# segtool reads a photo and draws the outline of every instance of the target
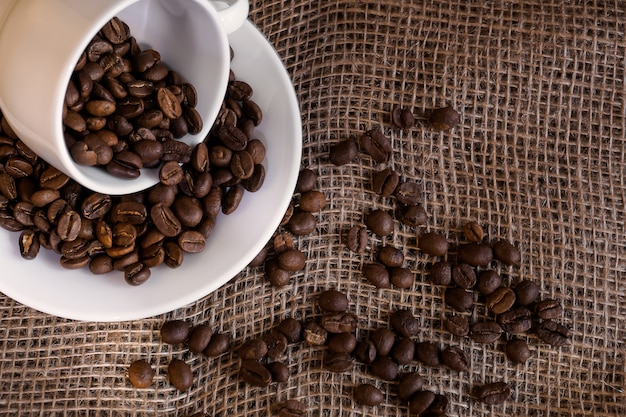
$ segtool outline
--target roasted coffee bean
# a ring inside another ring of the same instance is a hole
[[[194,135],[200,133],[203,127],[203,121],[198,111],[194,107],[185,106],[183,109],[183,117],[189,133]]]
[[[163,161],[175,161],[181,163],[188,163],[191,159],[192,149],[190,146],[183,142],[171,139],[167,139],[162,141],[163,151]]]
[[[266,148],[264,144],[258,138],[249,140],[245,150],[252,155],[255,164],[260,164],[264,161],[266,154]]]
[[[239,348],[237,352],[238,356],[243,360],[253,360],[257,361],[261,359],[266,355],[268,351],[268,347],[265,341],[261,338],[256,338],[254,339],[250,339],[244,342]]]
[[[172,320],[164,323],[163,324],[160,330],[161,339],[163,343],[169,344],[173,345],[182,343],[186,341],[189,335],[191,329],[189,323],[183,320]]]
[[[137,232],[136,228],[132,225],[128,223],[116,223],[111,230],[112,230],[112,242],[114,246],[128,246],[134,244],[137,236]]]
[[[350,371],[353,367],[353,362],[352,358],[348,353],[338,352],[328,350],[324,352],[323,364],[324,368],[334,373],[340,373]]]
[[[404,401],[408,401],[415,393],[421,390],[424,385],[424,378],[416,372],[412,371],[413,372],[409,372],[401,374],[398,381],[397,390],[397,394],[400,399]]]
[[[443,256],[448,252],[449,244],[446,238],[440,234],[435,232],[430,232],[420,235],[418,241],[418,246],[421,251],[429,255],[439,257]]]
[[[172,210],[175,216],[180,222],[182,226],[190,228],[196,227],[203,219],[203,214],[201,202],[196,198],[183,195],[179,195],[175,200],[171,207]]]
[[[402,267],[396,267],[389,270],[390,281],[392,285],[396,288],[404,289],[408,289],[412,287],[415,280],[415,277],[413,273],[410,269]]]
[[[510,398],[511,394],[511,389],[509,385],[504,382],[495,382],[475,387],[473,390],[473,396],[479,401],[489,405],[498,405],[502,404]]]
[[[211,166],[216,167],[229,167],[232,159],[233,151],[225,146],[220,145],[216,145],[211,147],[209,151],[209,162]]]
[[[546,343],[554,347],[558,347],[570,344],[570,332],[568,328],[552,320],[545,320],[537,325],[536,332],[540,339]]]
[[[296,400],[288,400],[278,404],[274,407],[274,411],[277,417],[301,417],[306,415],[306,406],[300,402]]]
[[[374,345],[376,351],[379,356],[385,356],[389,355],[393,346],[395,342],[396,335],[392,330],[385,328],[378,328],[371,333],[370,338],[371,341]]]
[[[173,92],[168,88],[159,88],[156,92],[156,96],[159,108],[165,117],[169,119],[176,119],[182,116],[182,108],[179,102]]]
[[[499,339],[503,331],[502,327],[494,321],[481,321],[473,324],[471,327],[470,337],[476,342],[485,344],[492,343]]]
[[[234,100],[239,101],[250,99],[252,95],[253,91],[252,87],[247,83],[243,81],[237,80],[232,82],[229,86],[227,90],[227,95]]]
[[[471,266],[467,264],[461,263],[462,264],[455,265],[452,269],[452,274],[451,272],[452,279],[456,285],[462,288],[467,289],[472,289],[476,283],[476,274],[474,270]]]
[[[4,165],[5,171],[7,173],[16,179],[30,176],[33,172],[33,168],[32,164],[25,159],[21,157],[17,156],[10,156],[6,161]]]
[[[286,251],[286,250],[290,250],[295,249],[295,244],[293,236],[287,232],[282,232],[275,235],[273,239],[273,245],[274,253],[278,255]]]
[[[263,118],[263,113],[260,107],[257,103],[252,100],[244,99],[242,102],[242,111],[247,119],[253,121],[254,125],[257,126],[260,124]]]
[[[470,310],[473,304],[474,297],[472,292],[458,287],[451,287],[447,289],[446,287],[444,300],[446,304],[451,307],[455,310],[459,312],[466,312]]]
[[[279,267],[277,259],[270,259],[265,262],[265,275],[268,281],[274,286],[279,288],[287,285],[290,281],[290,273],[286,270]]]
[[[250,385],[255,386],[261,387],[265,387],[269,385],[272,381],[272,377],[270,371],[262,364],[255,360],[244,360],[241,365],[240,374],[241,379]]]
[[[452,280],[452,271],[453,267],[451,263],[446,261],[438,261],[432,265],[429,276],[431,282],[435,285],[441,285],[446,286],[450,284]]]
[[[347,310],[349,305],[349,301],[346,295],[339,291],[331,289],[322,292],[317,299],[317,303],[321,310],[325,312],[343,312]]]
[[[356,346],[354,350],[354,354],[356,359],[361,362],[365,364],[370,364],[374,361],[377,356],[377,352],[373,342],[369,340],[362,341],[358,341]]]
[[[112,205],[112,200],[110,196],[105,194],[97,193],[93,193],[84,199],[81,205],[81,212],[83,216],[87,219],[101,219],[107,214],[110,209]]]
[[[303,336],[304,340],[308,345],[315,346],[320,346],[325,344],[328,337],[328,333],[326,329],[319,324],[312,321],[308,321],[303,327]]]
[[[493,260],[493,250],[487,243],[471,242],[459,246],[457,255],[459,262],[468,264],[475,267],[478,266],[487,266]]]
[[[376,406],[380,404],[384,401],[384,395],[380,389],[371,384],[359,384],[355,389],[354,394],[354,398],[357,403],[368,406]]]
[[[408,205],[401,208],[399,212],[399,217],[400,222],[408,226],[414,227],[422,225],[427,223],[428,219],[428,215],[424,209],[419,205]]]
[[[375,172],[372,183],[372,188],[374,192],[384,197],[388,197],[393,195],[400,181],[400,177],[397,172],[390,168],[386,168],[376,173]]]
[[[388,381],[392,381],[398,378],[399,372],[399,368],[397,364],[390,358],[386,356],[379,356],[372,362],[370,370],[372,374],[377,377],[383,380]]]
[[[124,270],[124,276],[127,283],[134,286],[140,285],[146,282],[150,277],[151,273],[150,269],[140,262],[136,262],[128,266]]]
[[[422,342],[416,343],[415,350],[415,358],[422,363],[428,366],[437,367],[441,365],[442,363],[441,349],[435,343],[426,341]]]
[[[470,330],[470,326],[468,321],[466,317],[459,315],[453,315],[449,316],[445,319],[443,324],[445,329],[452,334],[458,337],[464,337],[468,335]]]
[[[281,333],[277,331],[270,331],[261,338],[265,341],[267,347],[267,351],[266,355],[269,359],[273,360],[277,359],[282,356],[285,352],[287,348],[288,342],[287,338]]]
[[[415,182],[411,181],[404,181],[399,183],[394,192],[394,196],[396,197],[397,201],[404,205],[416,205],[421,202],[423,195],[423,191],[421,185]]]
[[[336,333],[353,332],[357,329],[358,325],[358,318],[354,314],[343,312],[337,313],[326,313],[322,316],[320,320],[320,324],[324,329],[330,333]]]
[[[19,245],[20,255],[25,259],[34,259],[39,252],[40,247],[40,243],[37,235],[31,228],[26,230],[22,231],[19,237]]]
[[[49,165],[41,174],[39,181],[41,187],[45,189],[50,189],[59,190],[69,182],[69,177],[57,169]],[[0,191],[10,199],[9,195],[5,194],[3,190],[3,182],[2,178],[3,174],[0,174]]]
[[[211,339],[213,332],[211,326],[207,324],[201,324],[195,326],[191,329],[187,344],[190,352],[198,354],[204,351],[207,347]]]
[[[303,168],[305,169],[300,170],[297,180],[295,190],[296,193],[303,193],[312,190],[316,187],[317,181],[317,174],[313,171],[307,168]]]
[[[140,157],[136,154],[127,150],[125,150],[115,155],[112,161],[106,165],[106,170],[112,175],[119,177],[131,179],[139,177],[141,168],[143,168],[143,163]]]
[[[217,134],[221,142],[227,147],[233,151],[242,151],[246,148],[248,140],[247,136],[239,129],[234,126],[224,126],[219,128]]]
[[[524,306],[528,306],[532,304],[539,298],[539,294],[540,290],[539,285],[532,281],[528,280],[522,280],[516,285],[514,289],[516,296],[516,300],[517,304]]]
[[[158,165],[163,157],[163,147],[161,143],[155,140],[144,140],[137,141],[133,146],[133,150],[141,159],[144,166]]]
[[[62,240],[67,241],[71,241],[77,238],[81,228],[81,217],[78,213],[73,210],[67,210],[59,216],[57,224],[56,231],[58,235]]]
[[[401,267],[404,262],[404,255],[401,250],[391,246],[387,245],[379,247],[377,254],[377,260],[387,267],[392,268],[397,267]]]
[[[370,230],[375,234],[380,237],[389,236],[394,230],[394,221],[392,216],[387,212],[383,210],[379,209],[374,209],[366,216],[365,220],[365,224],[369,230]]]
[[[266,365],[266,367],[270,373],[273,382],[282,383],[289,381],[290,373],[289,368],[284,363],[280,362],[271,362]]]
[[[406,337],[411,337],[416,335],[419,331],[419,321],[415,317],[411,311],[406,309],[399,309],[391,313],[390,319],[390,323],[393,329],[400,334]]]
[[[344,242],[347,248],[352,251],[358,253],[363,253],[367,247],[368,241],[368,236],[367,231],[364,227],[358,226],[353,226],[344,233]]]
[[[88,265],[89,261],[89,257],[85,256],[81,258],[69,259],[64,256],[61,256],[60,260],[60,264],[63,268],[70,269],[79,269],[84,267]]]
[[[396,363],[400,365],[405,365],[409,364],[413,361],[415,353],[415,343],[409,338],[403,338],[395,342],[391,352],[391,356]]]
[[[503,239],[500,239],[493,244],[493,253],[495,258],[506,265],[519,266],[521,261],[521,255],[518,249],[509,242]]]
[[[485,235],[482,227],[479,223],[474,221],[470,221],[465,224],[463,228],[463,232],[465,237],[471,242],[481,242],[484,238]]]
[[[5,172],[0,172],[0,191],[4,197],[10,200],[13,200],[17,198],[17,190],[14,178]]]
[[[497,321],[506,332],[513,334],[519,334],[528,331],[532,326],[532,316],[530,310],[523,306],[517,306],[497,316]]]
[[[487,296],[491,294],[502,285],[502,279],[498,273],[494,270],[484,270],[479,274],[477,282],[477,288],[480,293]]]
[[[392,110],[391,117],[394,125],[401,129],[409,129],[413,127],[415,123],[414,116],[410,109],[396,106]]]
[[[230,169],[233,174],[237,178],[242,179],[246,179],[251,177],[254,171],[255,165],[254,161],[252,157],[246,150],[240,151],[234,153],[231,159],[230,164]]]
[[[561,304],[558,300],[554,299],[548,299],[539,301],[534,304],[534,312],[537,317],[544,320],[553,319],[560,317],[563,313],[563,309]]]
[[[434,129],[442,131],[451,129],[455,127],[459,124],[460,120],[460,114],[451,106],[446,106],[446,107],[434,109],[429,116],[429,120],[430,124]]]
[[[181,360],[173,358],[170,362],[168,366],[168,377],[170,382],[174,387],[180,391],[185,391],[189,389],[193,384],[193,374],[190,366],[185,362]]]
[[[420,415],[426,412],[435,400],[436,395],[434,392],[427,390],[419,390],[413,394],[409,400],[408,408],[411,415]]]
[[[34,226],[34,213],[35,209],[34,205],[26,201],[20,201],[15,204],[14,210],[13,214],[16,220],[25,226]]]
[[[505,349],[505,353],[508,359],[514,363],[519,364],[523,364],[530,358],[531,354],[528,344],[526,341],[518,338],[514,338],[506,342]]]
[[[250,192],[255,192],[261,189],[262,185],[264,184],[265,176],[265,167],[261,164],[256,164],[253,172],[251,177],[242,180],[242,184],[245,189]]]
[[[161,244],[158,243],[141,250],[140,255],[140,260],[145,266],[149,268],[153,268],[165,262],[165,250]]]
[[[460,372],[468,372],[470,368],[470,360],[467,354],[459,347],[452,346],[446,348],[442,350],[441,354],[442,364],[455,371]]]
[[[310,190],[310,191],[303,193],[300,198],[299,204],[299,208],[304,211],[311,212],[318,212],[325,208],[327,203],[326,197],[322,192],[315,190]]]
[[[290,317],[284,319],[278,324],[277,329],[280,332],[286,337],[289,343],[296,343],[302,341],[302,323],[298,320]]]
[[[203,354],[209,357],[216,357],[221,355],[225,353],[230,349],[231,341],[230,336],[224,333],[214,333],[211,338],[207,346],[203,352]]]
[[[329,156],[330,162],[336,166],[342,166],[351,163],[356,157],[358,150],[357,143],[352,139],[345,139],[334,145],[330,148],[330,152]]]
[[[328,341],[328,349],[335,352],[342,353],[351,353],[355,350],[357,342],[356,336],[354,334],[346,332],[347,333],[342,333],[331,335]]]
[[[499,287],[487,297],[485,304],[488,309],[495,314],[501,314],[511,309],[515,303],[516,299],[515,296],[515,292],[511,288],[507,287]]]
[[[151,386],[153,381],[154,376],[154,372],[151,366],[147,361],[143,360],[136,360],[131,363],[128,369],[128,375],[130,383],[136,388],[147,388]]]
[[[298,271],[304,269],[306,262],[306,258],[303,252],[297,249],[288,249],[278,255],[277,259],[278,265],[281,269],[288,271]]]
[[[197,231],[193,230],[187,230],[178,235],[177,241],[178,245],[183,252],[190,253],[198,253],[204,250],[205,244],[205,238],[203,234]]]
[[[296,236],[302,236],[310,234],[314,231],[317,225],[317,221],[314,215],[309,212],[303,211],[298,211],[292,215],[287,225],[288,229]]]
[[[182,230],[182,226],[180,222],[176,217],[170,208],[161,203],[157,203],[150,209],[150,217],[158,230],[166,236],[170,237],[177,236]]]
[[[239,206],[243,197],[244,189],[241,185],[237,184],[229,188],[225,194],[223,198],[222,207],[222,213],[228,215],[234,213]]]
[[[360,138],[361,149],[375,161],[379,163],[385,163],[389,161],[392,153],[392,149],[391,140],[379,129],[372,129],[364,133]]]

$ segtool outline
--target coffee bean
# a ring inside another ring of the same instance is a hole
[[[303,193],[312,190],[316,187],[317,181],[317,174],[308,168],[303,168],[305,169],[300,170],[297,180],[295,190],[296,193]]]
[[[352,139],[345,139],[336,144],[331,147],[329,156],[330,162],[336,166],[340,166],[348,164],[352,162],[355,158],[358,152],[358,148],[356,142]]]
[[[470,310],[473,305],[473,301],[474,297],[472,292],[458,287],[450,287],[445,290],[444,300],[446,304],[451,307],[455,310],[459,312],[466,312]]]
[[[306,415],[306,409],[305,405],[300,402],[296,400],[289,400],[278,404],[274,407],[275,413],[277,417],[300,417]]]
[[[403,108],[396,106],[392,110],[392,121],[394,125],[401,129],[409,129],[414,126],[415,122],[413,114],[410,110],[411,109]]]
[[[79,214],[73,210],[67,210],[59,216],[56,231],[58,235],[62,240],[67,241],[71,241],[77,238],[81,228],[81,218]]]
[[[218,129],[218,136],[220,140],[225,146],[234,151],[242,151],[246,148],[248,140],[247,136],[239,129],[234,126],[225,126]]]
[[[491,294],[502,285],[502,279],[496,271],[492,270],[484,270],[479,274],[477,284],[477,288],[480,293],[487,296]]]
[[[400,334],[406,337],[411,337],[416,335],[419,331],[419,322],[412,313],[412,312],[406,309],[399,309],[391,313],[390,321],[391,327],[395,330]]]
[[[393,195],[398,185],[400,180],[400,176],[397,172],[390,168],[386,168],[374,174],[372,183],[372,187],[374,192],[384,197],[388,197]]]
[[[513,334],[519,334],[528,331],[532,326],[532,316],[530,310],[522,306],[517,306],[497,316],[497,321],[506,332]]]
[[[441,285],[446,286],[450,284],[452,280],[452,263],[445,261],[438,261],[432,265],[429,276],[431,282],[435,285]]]
[[[234,176],[239,179],[246,179],[250,178],[253,174],[255,166],[254,161],[252,157],[247,151],[243,150],[234,153],[231,159],[230,164],[230,169]]]
[[[150,209],[150,217],[158,230],[166,236],[170,237],[177,236],[182,230],[182,226],[179,220],[175,216],[171,209],[161,203],[157,203]]]
[[[190,324],[183,320],[172,320],[164,323],[160,330],[161,339],[163,343],[170,344],[178,344],[182,343],[186,341],[189,335],[190,331]]]
[[[426,224],[428,220],[428,215],[424,209],[419,205],[408,205],[402,207],[399,212],[399,218],[400,222],[408,226],[414,227]]]
[[[290,280],[290,274],[287,270],[280,268],[277,259],[268,259],[265,264],[265,275],[269,282],[274,286],[279,288],[284,286],[288,284]]]
[[[464,337],[468,335],[470,328],[469,323],[466,317],[459,315],[453,315],[448,317],[443,321],[444,328],[452,334],[458,337]]]
[[[365,221],[365,225],[374,233],[378,236],[382,237],[387,236],[393,233],[394,227],[394,223],[393,218],[390,214],[383,210],[379,209],[374,209],[366,216]]]
[[[447,239],[442,235],[435,232],[429,232],[419,236],[418,245],[419,249],[423,252],[429,255],[439,257],[443,256],[447,253],[449,246]]]
[[[134,360],[130,365],[128,369],[128,375],[130,383],[136,388],[147,388],[151,386],[153,381],[154,376],[154,372],[151,366],[147,361],[143,360]]]
[[[253,360],[257,361],[261,359],[266,355],[268,351],[268,347],[266,342],[261,338],[256,338],[254,339],[250,339],[244,342],[239,348],[237,352],[238,356],[243,360]]]
[[[435,367],[439,367],[442,363],[441,350],[435,343],[426,341],[422,342],[416,343],[415,350],[415,358],[422,363],[428,366]]]
[[[363,274],[367,280],[369,282],[373,285],[378,288],[390,288],[390,276],[389,272],[385,266],[379,263],[370,263],[363,266]]]
[[[489,405],[498,405],[502,404],[510,398],[511,394],[511,389],[509,385],[504,382],[496,382],[478,386],[473,389],[473,396],[479,401]]]
[[[334,373],[340,373],[350,371],[353,367],[353,362],[352,358],[348,353],[336,352],[330,350],[326,350],[324,355],[323,362],[324,368]]]
[[[495,314],[501,314],[511,309],[511,308],[515,303],[515,292],[511,288],[507,287],[500,287],[487,296],[485,304],[488,309]]]
[[[474,242],[481,242],[484,238],[485,234],[483,228],[478,222],[474,221],[470,221],[464,225],[463,230],[464,235],[469,241]]]
[[[361,149],[375,161],[379,163],[385,163],[389,161],[392,153],[392,148],[390,139],[379,129],[371,129],[363,134],[360,138]]]
[[[287,250],[291,250],[295,249],[295,242],[293,237],[290,233],[286,232],[282,232],[274,235],[273,242],[273,247],[275,254],[279,255]]]
[[[266,154],[266,148],[264,144],[258,139],[250,139],[246,147],[246,151],[252,155],[255,164],[260,164],[264,161]]]
[[[416,372],[412,371],[413,372],[409,372],[401,374],[398,381],[397,390],[397,394],[400,399],[404,401],[408,401],[415,393],[421,390],[424,385],[424,378]]]
[[[355,350],[357,342],[356,336],[354,334],[347,332],[342,333],[331,335],[328,341],[328,349],[334,352],[343,353],[351,353]]]
[[[262,364],[255,360],[244,360],[241,365],[240,371],[240,375],[241,379],[250,385],[255,386],[261,387],[265,387],[269,385],[272,381],[272,376],[269,370]]]
[[[415,343],[409,338],[404,338],[397,341],[394,345],[391,352],[391,357],[400,365],[405,365],[409,364],[413,361],[415,353]]]
[[[494,321],[482,321],[474,323],[471,327],[471,331],[470,336],[474,341],[478,343],[487,344],[492,343],[499,339],[503,331],[502,327]]]
[[[40,248],[40,243],[37,234],[32,230],[28,229],[21,232],[19,239],[19,245],[20,255],[25,259],[34,259],[39,252]]]
[[[317,221],[314,216],[314,215],[309,212],[303,211],[298,211],[292,215],[288,223],[288,228],[294,235],[298,236],[302,236],[310,234],[314,231],[317,225]]]
[[[395,340],[396,335],[392,330],[385,328],[378,328],[372,332],[370,336],[370,340],[373,344],[378,355],[381,356],[385,356],[389,355],[393,347]]]
[[[467,354],[463,350],[458,347],[453,346],[443,349],[441,355],[442,363],[449,368],[458,372],[468,372],[470,368],[470,360]]]
[[[347,248],[352,251],[358,253],[363,253],[367,247],[368,239],[367,230],[360,226],[352,226],[344,235],[344,242]]]
[[[279,383],[283,383],[288,381],[290,376],[290,372],[288,366],[281,362],[271,362],[266,365],[267,370],[270,372],[272,381]]]
[[[546,343],[554,347],[558,347],[570,344],[570,332],[568,328],[552,320],[545,320],[537,325],[536,332],[540,339]]]
[[[506,342],[505,349],[505,353],[508,359],[513,362],[517,364],[523,364],[530,358],[531,354],[528,344],[526,341],[518,338],[514,338]]]
[[[448,107],[438,108],[433,110],[430,115],[429,118],[430,125],[437,130],[447,130],[451,129],[455,127],[459,124],[460,120],[460,116],[458,112],[451,106],[446,106]]]
[[[486,266],[493,260],[493,250],[487,243],[471,242],[459,246],[457,255],[459,263],[465,263],[475,267],[478,266]]]
[[[328,333],[326,329],[319,324],[313,321],[309,321],[304,325],[303,330],[303,338],[306,343],[311,346],[320,346],[325,344],[328,337]]]
[[[333,289],[324,291],[319,295],[318,300],[318,305],[320,309],[326,312],[343,312],[347,310],[349,305],[349,301],[346,295],[339,291]]]
[[[357,403],[362,404],[368,406],[376,406],[380,404],[384,401],[384,396],[380,389],[371,384],[359,384],[355,389],[354,394],[354,398]]]
[[[431,391],[427,390],[419,390],[413,394],[409,400],[408,408],[411,415],[420,415],[428,410],[428,409],[435,400],[435,393]]]
[[[299,208],[304,211],[313,212],[318,212],[325,208],[327,203],[326,198],[324,194],[315,190],[311,190],[302,194],[299,203]]]
[[[412,287],[415,280],[415,277],[413,273],[410,269],[402,267],[396,267],[389,270],[390,281],[392,285],[396,288],[404,289],[408,289]]]
[[[227,352],[230,348],[231,341],[230,336],[224,333],[214,333],[211,338],[206,348],[204,349],[203,354],[209,357],[216,357],[223,354]]]
[[[343,312],[337,313],[326,313],[322,316],[320,320],[320,324],[324,329],[330,333],[336,333],[353,332],[357,329],[358,325],[358,318],[354,314]]]
[[[415,182],[409,181],[404,181],[399,183],[394,192],[395,197],[401,204],[408,205],[416,205],[420,203],[423,197],[423,193],[421,185]]]
[[[136,262],[124,268],[124,276],[127,283],[134,286],[140,285],[146,282],[151,276],[151,272],[149,268],[145,266],[142,262]]]
[[[202,324],[195,326],[191,329],[190,334],[188,340],[188,348],[190,352],[198,354],[204,351],[207,347],[211,339],[213,334],[212,327],[207,324]]]
[[[200,201],[196,198],[185,195],[179,195],[172,204],[171,208],[175,216],[180,222],[182,226],[190,228],[196,227],[202,220],[204,215]]]
[[[386,246],[379,247],[377,254],[377,257],[380,262],[387,267],[392,268],[397,267],[401,267],[404,262],[404,255],[401,250],[388,245]]]
[[[476,283],[476,274],[474,270],[471,266],[467,264],[462,263],[454,266],[451,273],[452,279],[456,285],[462,288],[467,289],[472,289]]]
[[[304,269],[306,262],[306,258],[303,252],[297,249],[288,249],[278,255],[277,260],[279,267],[287,271],[298,271]]]
[[[561,304],[558,300],[552,299],[548,299],[539,301],[534,304],[534,312],[537,317],[544,320],[553,319],[560,317],[562,315],[563,309]]]
[[[274,360],[278,358],[283,355],[287,348],[288,342],[286,338],[283,334],[279,332],[274,330],[267,333],[262,338],[265,342],[267,347],[267,351],[266,356],[270,359]]]
[[[386,356],[379,356],[372,362],[370,370],[372,374],[377,377],[383,380],[388,381],[393,381],[398,377],[399,373],[399,369],[397,364],[393,360]]]
[[[356,359],[361,362],[365,364],[370,364],[374,361],[377,356],[377,352],[373,342],[369,340],[364,341],[359,341],[356,346],[354,350],[354,354]]]
[[[193,374],[190,366],[185,362],[181,360],[173,358],[170,362],[168,366],[168,377],[170,382],[174,387],[180,391],[185,391],[189,389],[193,384]]]
[[[539,285],[532,281],[528,280],[522,280],[514,288],[516,296],[516,300],[517,304],[524,306],[528,306],[535,302],[538,299],[540,290]]]
[[[509,242],[503,239],[500,239],[493,244],[493,253],[495,258],[506,265],[510,265],[519,266],[521,261],[521,255],[518,249]]]

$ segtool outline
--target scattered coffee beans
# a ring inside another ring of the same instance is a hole
[[[361,404],[368,406],[376,406],[382,403],[384,399],[384,395],[380,389],[371,384],[359,384],[355,389],[354,393],[354,397],[355,401]]]
[[[128,370],[128,374],[130,382],[134,387],[139,388],[147,388],[152,385],[153,380],[154,376],[154,372],[151,366],[147,361],[143,360],[136,360],[131,363]]]
[[[170,362],[168,368],[168,375],[170,383],[177,389],[180,391],[185,391],[190,388],[193,384],[193,374],[190,366],[185,362],[179,359],[174,358]]]
[[[482,402],[486,404],[493,405],[498,405],[503,403],[510,398],[511,394],[511,389],[509,385],[504,382],[495,382],[488,384],[478,386],[473,390],[473,394],[475,398]]]
[[[460,116],[458,112],[451,106],[446,106],[448,107],[438,108],[433,110],[430,115],[429,120],[432,127],[437,130],[447,130],[451,129],[455,127],[459,124],[460,120]]]

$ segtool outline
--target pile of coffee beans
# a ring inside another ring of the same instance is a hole
[[[120,178],[137,178],[142,167],[155,168],[167,161],[182,162],[189,150],[187,144],[174,140],[188,134],[197,134],[202,130],[203,120],[195,108],[198,100],[196,89],[192,84],[184,82],[179,74],[162,62],[158,51],[151,49],[141,50],[126,23],[114,16],[94,37],[83,52],[75,67],[66,91],[63,123],[66,143],[73,160],[80,165],[105,167],[107,172]]]
[[[178,319],[164,322],[159,330],[162,343],[173,345],[184,345],[192,354],[201,354],[207,357],[217,357],[231,350],[231,336],[225,333],[215,332],[209,324],[198,324],[193,326],[187,321]],[[170,384],[179,391],[187,391],[193,384],[193,373],[191,367],[183,359],[172,358],[168,364],[167,373]],[[127,370],[130,383],[137,388],[147,388],[152,385],[154,372],[150,364],[145,359],[139,359],[132,362]]]
[[[185,254],[202,252],[220,213],[231,214],[237,209],[245,192],[256,192],[262,187],[265,176],[264,159],[266,150],[264,144],[253,136],[255,128],[262,119],[262,112],[252,100],[253,88],[243,81],[237,80],[233,71],[219,116],[205,140],[193,149],[179,140],[173,148],[160,139],[154,139],[149,131],[140,130],[148,135],[136,143],[163,143],[166,154],[177,156],[163,164],[160,170],[160,183],[143,192],[121,196],[112,196],[94,192],[83,187],[41,159],[21,141],[0,113],[0,228],[19,233],[19,250],[23,259],[34,259],[42,246],[60,255],[60,264],[67,269],[87,268],[94,274],[122,271],[128,284],[140,285],[150,278],[152,268],[164,264],[171,268],[178,268],[183,262]]]

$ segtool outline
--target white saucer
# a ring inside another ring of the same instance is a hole
[[[290,78],[276,52],[254,25],[248,21],[228,38],[236,55],[231,66],[237,78],[250,84],[254,90],[253,99],[263,109],[263,121],[255,130],[255,136],[266,144],[267,152],[265,163],[266,177],[263,187],[256,193],[245,193],[241,204],[235,213],[228,216],[220,214],[215,229],[202,253],[186,256],[183,265],[175,270],[162,266],[153,269],[151,278],[141,286],[133,287],[125,283],[122,272],[115,272],[101,276],[92,275],[86,268],[81,270],[68,270],[60,267],[58,255],[42,248],[36,259],[29,261],[19,255],[18,234],[0,229],[0,253],[4,258],[0,264],[0,291],[23,304],[43,312],[70,319],[90,321],[112,321],[133,320],[157,315],[182,307],[203,297],[220,287],[245,268],[272,236],[290,203],[300,167],[302,134],[299,106]]]

